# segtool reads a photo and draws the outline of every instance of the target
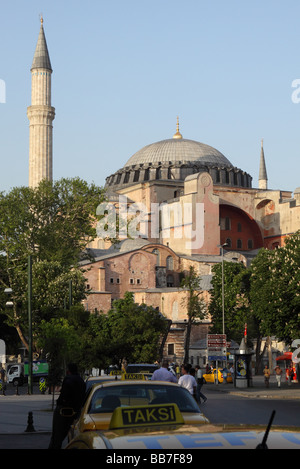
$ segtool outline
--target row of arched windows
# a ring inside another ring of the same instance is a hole
[[[253,249],[253,241],[252,239],[248,239],[247,242],[247,246],[243,246],[243,242],[241,239],[237,239],[236,242],[236,246],[233,246],[233,242],[232,242],[231,238],[227,238],[225,242],[226,242],[228,248],[245,249]]]
[[[166,261],[166,269],[169,270],[173,270],[174,268],[174,261],[172,256],[167,256]],[[155,249],[151,252],[155,254],[156,254],[156,265],[159,266],[160,266],[160,253],[158,249]]]

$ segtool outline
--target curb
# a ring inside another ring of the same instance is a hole
[[[245,389],[244,390],[235,388],[226,388],[227,384],[226,385],[222,384],[216,385],[212,384],[207,385],[206,383],[207,389],[214,391],[221,392],[242,397],[252,398],[273,399],[283,399],[296,400],[300,399],[300,389],[290,389],[274,388],[267,391],[263,388],[253,386]]]

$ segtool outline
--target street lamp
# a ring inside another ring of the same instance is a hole
[[[229,245],[225,242],[224,244],[220,245],[217,246],[221,248],[222,264],[222,330],[223,336],[225,333],[225,324],[224,297],[224,247]],[[225,348],[226,352],[226,365],[227,363],[227,351]]]
[[[224,247],[229,245],[227,244],[229,243],[225,243],[221,245],[219,245],[217,246],[221,248],[222,264],[222,333],[225,334],[225,330],[224,307]]]

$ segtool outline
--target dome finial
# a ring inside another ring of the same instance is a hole
[[[179,131],[179,118],[177,115],[177,119],[176,132],[173,136],[173,138],[180,139],[182,139],[182,136],[180,132]]]

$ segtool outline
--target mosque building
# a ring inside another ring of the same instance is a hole
[[[95,261],[81,261],[85,269],[89,292],[85,304],[88,309],[106,312],[111,308],[112,301],[122,297],[127,290],[133,292],[136,303],[145,303],[158,309],[171,323],[163,355],[172,359],[182,361],[187,318],[184,302],[188,293],[179,286],[182,276],[192,265],[201,278],[201,287],[204,300],[208,301],[212,267],[223,259],[248,265],[260,248],[274,249],[283,245],[286,237],[300,229],[300,188],[293,191],[273,190],[269,188],[263,142],[261,146],[258,187],[253,187],[252,177],[244,170],[236,167],[221,152],[209,145],[182,137],[178,118],[176,131],[172,137],[145,146],[129,158],[122,168],[118,169],[106,179],[105,187],[109,200],[119,210],[124,203],[126,214],[138,213],[142,206],[143,216],[130,237],[124,236],[119,243],[110,246],[100,236],[88,248]],[[31,70],[32,76],[32,101],[28,111],[30,135],[29,154],[29,185],[35,187],[44,178],[52,180],[52,122],[56,113],[51,104],[51,78],[52,70],[42,22]],[[207,319],[193,329],[192,344],[206,337],[211,322]],[[194,349],[194,364],[199,361],[202,352]]]

